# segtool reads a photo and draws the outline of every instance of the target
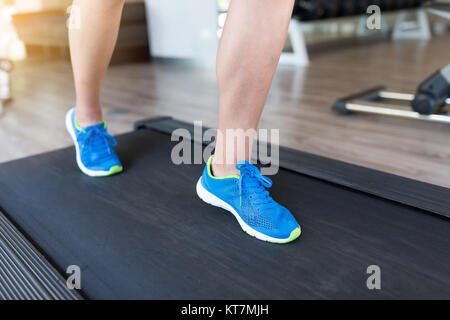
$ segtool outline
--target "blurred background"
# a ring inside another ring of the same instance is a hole
[[[446,124],[376,115],[358,114],[347,117],[334,113],[330,107],[339,98],[380,84],[404,93],[414,93],[418,85],[430,74],[450,63],[450,1],[390,0],[296,0],[289,33],[261,122],[262,128],[280,128],[280,145],[431,183],[450,187],[450,126]],[[214,66],[215,55],[227,14],[229,0],[126,0],[118,42],[104,84],[102,99],[105,118],[113,135],[131,131],[133,122],[145,118],[166,115],[190,122],[200,120],[207,126],[215,126],[217,119],[217,89]],[[0,162],[7,161],[72,145],[64,126],[64,113],[74,104],[74,92],[67,33],[67,23],[71,0],[0,0]],[[378,5],[381,10],[381,28],[372,30],[366,27],[369,5]]]

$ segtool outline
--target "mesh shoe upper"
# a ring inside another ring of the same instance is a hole
[[[240,171],[240,175],[223,178],[216,178],[212,175],[210,167],[211,158],[204,170],[201,181],[204,187],[210,192],[233,207],[245,223],[257,231],[274,238],[285,238],[289,237],[292,231],[300,226],[287,208],[282,206],[271,198],[267,189],[271,187],[272,181],[260,173],[259,169],[247,161],[238,162],[236,168]]]
[[[108,133],[105,122],[102,122],[94,125],[81,128],[77,123],[74,114],[72,116],[72,121],[79,149],[81,160],[84,166],[90,170],[99,171],[107,171],[116,166],[121,166],[121,163],[113,149],[113,147],[117,145],[115,138]]]

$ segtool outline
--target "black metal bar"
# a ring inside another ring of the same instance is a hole
[[[375,101],[379,100],[379,96],[378,93],[383,90],[385,90],[385,86],[378,86],[373,88],[366,90],[341,98],[334,103],[332,107],[333,110],[337,112],[342,114],[346,114],[351,113],[351,111],[347,109],[346,104],[350,101],[357,99],[367,101]]]

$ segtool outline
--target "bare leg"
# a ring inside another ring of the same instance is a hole
[[[219,90],[219,117],[218,128],[219,134],[216,146],[215,156],[213,160],[213,171],[215,176],[223,176],[236,173],[235,164],[237,160],[249,160],[251,155],[251,146],[253,142],[253,137],[246,138],[244,155],[239,156],[244,146],[236,144],[234,149],[229,147],[232,143],[226,139],[226,129],[244,129],[242,130],[256,129],[265,103],[286,37],[292,11],[294,0],[232,0],[220,45],[217,57],[217,75]],[[233,160],[227,162],[227,158]]]
[[[125,0],[74,0],[73,5],[80,9],[80,29],[71,29],[69,33],[71,56],[75,82],[76,94],[76,117],[81,126],[87,126],[102,122],[102,114],[100,102],[100,92],[102,80],[108,66],[116,43],[123,5]]]

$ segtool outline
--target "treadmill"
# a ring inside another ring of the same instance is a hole
[[[131,132],[117,136],[118,146],[116,150],[126,170],[117,176],[94,179],[82,174],[76,166],[74,148],[70,147],[0,164],[0,299],[294,299],[450,299],[450,189],[286,148],[280,147],[280,170],[273,180],[272,197],[290,209],[302,227],[302,235],[292,243],[280,245],[260,241],[245,234],[232,215],[221,209],[207,205],[196,196],[195,185],[205,164],[176,165],[171,162],[171,149],[178,142],[170,138],[174,129],[185,128],[185,132],[194,133],[194,125],[167,117],[138,121]],[[79,266],[81,274],[81,290],[69,289],[66,283],[69,266]],[[369,266],[377,266],[381,272],[381,290],[368,289]],[[193,138],[190,144],[205,147],[211,141],[197,141]]]

